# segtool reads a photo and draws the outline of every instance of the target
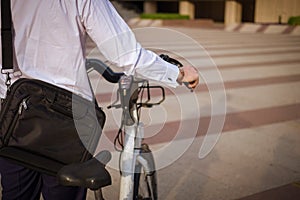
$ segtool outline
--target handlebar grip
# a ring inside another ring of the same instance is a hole
[[[118,83],[121,77],[122,75],[123,77],[124,73],[117,73],[115,72],[109,67],[101,61],[96,59],[87,59],[86,62],[86,69],[88,70],[92,68],[102,75],[108,82],[114,83]]]
[[[181,63],[177,60],[172,58],[167,55],[163,54],[161,54],[160,57],[167,62],[171,63],[172,64],[177,66],[178,68],[183,67],[183,64]]]

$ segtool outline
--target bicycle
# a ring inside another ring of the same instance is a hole
[[[143,125],[140,121],[141,108],[150,108],[154,106],[159,105],[165,100],[165,91],[163,87],[159,86],[150,86],[149,81],[144,79],[139,79],[132,76],[128,76],[123,73],[115,73],[109,67],[99,60],[95,59],[88,59],[86,64],[87,72],[96,71],[102,75],[109,82],[119,84],[117,99],[107,108],[113,108],[122,109],[122,116],[121,125],[117,135],[114,140],[115,150],[121,151],[119,167],[121,176],[120,192],[119,199],[138,200],[154,200],[158,199],[157,190],[157,180],[154,159],[151,151],[148,145],[142,142],[144,135]],[[73,164],[65,166],[58,174],[58,179],[62,185],[69,186],[79,186],[88,188],[94,191],[96,200],[104,200],[101,188],[111,184],[111,178],[105,166],[109,161],[111,157],[110,151],[102,151],[92,159],[83,163]],[[159,89],[161,92],[161,99],[155,103],[151,102],[151,89]],[[183,66],[180,62],[166,55],[161,55],[161,58],[179,67]],[[147,96],[144,98],[145,90]]]

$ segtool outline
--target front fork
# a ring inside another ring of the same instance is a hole
[[[119,92],[123,113],[123,121],[125,132],[123,147],[123,150],[121,154],[120,168],[121,174],[120,189],[120,193],[119,200],[133,200],[134,182],[134,174],[138,155],[139,156],[142,139],[144,136],[144,128],[143,124],[139,122],[138,110],[136,106],[136,102],[138,98],[138,84],[133,81],[133,76],[122,76],[119,82]]]
[[[139,158],[141,143],[144,133],[144,127],[142,123],[137,124],[136,122],[134,125],[130,126],[125,126],[125,134],[124,147],[123,151],[121,155],[121,159],[120,168],[121,172],[120,191],[120,195],[119,199],[122,200],[132,200],[133,198],[134,184],[134,176],[136,163]]]

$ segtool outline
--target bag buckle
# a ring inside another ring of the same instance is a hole
[[[10,74],[13,74],[14,77],[21,76],[22,76],[22,72],[20,71],[14,71],[14,69],[1,69],[1,73],[5,75],[6,75],[6,79],[5,83],[7,87],[8,91],[11,85],[11,79]]]
[[[11,69],[2,69],[1,72],[2,74],[6,75],[6,79],[5,84],[5,86],[6,84],[8,91],[11,85],[11,79],[10,74],[15,72]]]

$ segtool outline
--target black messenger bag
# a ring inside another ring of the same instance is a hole
[[[11,85],[4,100],[1,104],[0,121],[0,156],[7,158],[17,163],[35,170],[55,176],[62,167],[67,164],[86,161],[92,157],[97,146],[105,120],[105,114],[102,110],[95,102],[91,102],[69,91],[39,80],[31,79],[19,79]],[[2,30],[2,51],[3,55],[2,70],[12,69],[12,43],[11,20],[10,5],[10,0],[1,0]]]

